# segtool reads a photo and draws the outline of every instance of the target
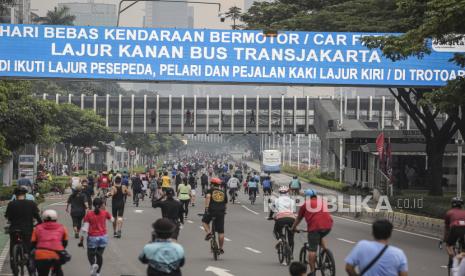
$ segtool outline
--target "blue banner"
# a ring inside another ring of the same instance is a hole
[[[453,45],[442,45],[430,43],[432,53],[420,59],[414,57],[397,62],[393,62],[383,57],[380,50],[368,50],[360,41],[363,36],[382,34],[366,33],[283,32],[274,37],[267,37],[260,31],[244,31],[189,29],[163,29],[29,25],[0,25],[0,77],[37,78],[104,79],[136,81],[204,82],[237,83],[279,84],[373,86],[436,87],[445,85],[447,81],[465,75],[465,71],[449,61],[455,51],[464,50]]]

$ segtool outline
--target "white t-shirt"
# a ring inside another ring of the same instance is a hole
[[[79,177],[74,176],[74,177],[71,178],[71,187],[74,191],[80,183],[81,181]]]
[[[228,188],[238,188],[239,184],[239,180],[235,177],[231,177],[228,182],[227,184]]]

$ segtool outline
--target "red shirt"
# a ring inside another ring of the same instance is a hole
[[[109,188],[109,181],[110,183],[108,176],[102,176],[98,178],[98,187],[101,188]]]
[[[300,207],[299,213],[299,217],[305,218],[307,225],[307,232],[313,232],[323,230],[330,230],[333,224],[333,220],[329,212],[328,213],[328,208],[326,203],[321,197],[318,197],[307,200],[304,205]]]
[[[84,222],[88,222],[89,224],[88,236],[101,236],[106,235],[107,231],[106,230],[106,220],[110,220],[112,217],[110,213],[105,210],[100,210],[99,215],[95,214],[95,211],[89,211],[84,218]]]
[[[446,229],[448,229],[455,226],[465,226],[465,210],[460,208],[452,208],[446,213],[445,222]]]

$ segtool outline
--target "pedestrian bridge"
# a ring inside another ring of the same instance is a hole
[[[408,128],[410,124],[407,116],[394,99],[388,97],[350,98],[333,98],[246,96],[240,97],[235,96],[197,97],[146,95],[109,95],[103,96],[71,95],[52,95],[44,94],[40,96],[45,100],[54,101],[59,104],[70,103],[78,106],[82,109],[91,109],[105,119],[106,125],[112,132],[125,133],[197,134],[316,134],[314,122],[320,120],[319,125],[329,129],[338,129],[337,113],[329,119],[319,113],[328,105],[344,114],[344,118],[357,120],[364,124],[368,129],[377,129],[392,128],[392,122],[397,119],[403,121]]]

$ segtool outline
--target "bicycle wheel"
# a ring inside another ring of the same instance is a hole
[[[285,259],[284,253],[283,242],[279,242],[277,248],[278,260],[281,265],[284,261],[284,257]]]
[[[307,253],[306,245],[305,245],[301,248],[299,256],[299,261],[302,263],[307,265],[308,264]]]
[[[16,275],[21,275],[21,276],[25,275],[25,262],[26,264],[24,253],[24,248],[19,244],[18,244],[13,247],[13,259],[14,265],[12,266],[13,268],[13,274]]]
[[[213,255],[215,261],[217,261],[218,257],[218,245],[216,241],[216,236],[214,235],[211,240],[211,248]]]
[[[335,276],[336,272],[334,256],[330,250],[323,250],[320,257],[321,265],[321,272],[322,276]]]

